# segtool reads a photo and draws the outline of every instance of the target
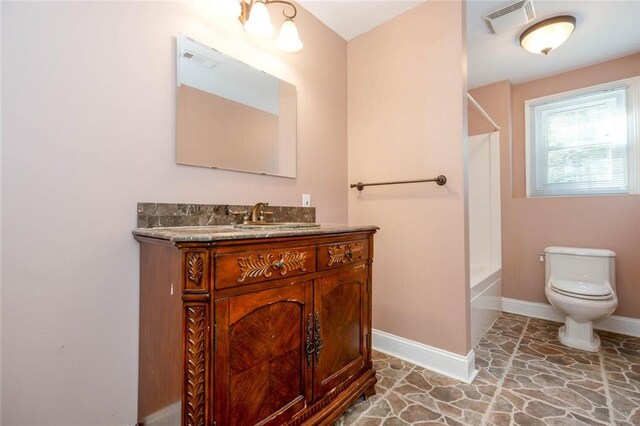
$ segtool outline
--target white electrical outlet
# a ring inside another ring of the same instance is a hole
[[[311,205],[311,195],[309,194],[302,194],[302,206],[305,207],[310,207]]]

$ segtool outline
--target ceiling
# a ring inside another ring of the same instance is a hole
[[[338,34],[348,41],[366,32],[416,6],[425,0],[415,0],[411,1],[401,0],[296,0],[301,5]]]
[[[577,27],[568,41],[547,56],[537,55],[526,52],[519,46],[518,37],[528,25],[511,29],[500,35],[491,34],[481,17],[516,2],[516,0],[497,1],[493,0],[467,0],[467,29],[468,87],[472,88],[503,80],[510,80],[515,84],[567,71],[640,51],[640,0],[574,0],[566,1],[544,0],[533,0],[536,17],[530,25],[546,18],[562,14],[571,14],[577,18]],[[419,0],[410,1],[400,0],[298,0],[300,4],[346,40],[350,40],[368,31],[423,2]]]
[[[563,1],[533,0],[536,17],[530,24],[511,29],[503,34],[490,34],[481,16],[516,2],[514,1],[490,1],[472,0],[467,3],[468,88],[472,88],[503,80],[510,80],[515,84],[547,76],[616,58],[640,51],[640,1],[585,0]],[[577,24],[573,34],[566,42],[547,56],[532,54],[519,47],[519,35],[530,25],[546,18],[565,14],[576,16]]]

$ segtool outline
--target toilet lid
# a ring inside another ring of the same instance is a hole
[[[572,297],[572,298],[585,300],[602,301],[611,300],[614,296],[611,294],[603,296],[587,296],[574,293],[566,292],[552,288],[552,290],[556,293],[561,294],[565,296]]]
[[[573,297],[591,300],[606,300],[611,299],[613,295],[610,285],[607,283],[595,283],[583,281],[561,280],[553,280],[551,284],[552,289],[558,293]]]

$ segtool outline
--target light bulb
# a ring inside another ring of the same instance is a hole
[[[302,49],[303,45],[302,41],[300,40],[298,31],[296,26],[292,19],[287,19],[283,24],[280,31],[280,34],[276,42],[277,48],[283,51],[288,52],[296,52]]]
[[[244,26],[245,30],[251,35],[258,38],[268,38],[272,36],[274,32],[274,28],[271,23],[269,13],[264,2],[260,1],[256,1],[251,8],[249,17]]]

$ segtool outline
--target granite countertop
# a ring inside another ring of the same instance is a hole
[[[236,228],[231,225],[203,226],[153,227],[155,228],[138,228],[133,231],[133,235],[162,239],[174,242],[207,242],[264,238],[335,234],[363,231],[379,230],[379,227],[370,225],[362,226],[352,226],[336,224],[320,224],[320,227],[291,229],[280,228],[276,229],[248,229]]]

